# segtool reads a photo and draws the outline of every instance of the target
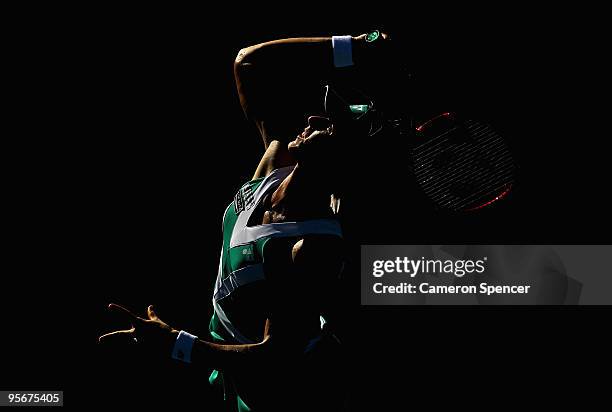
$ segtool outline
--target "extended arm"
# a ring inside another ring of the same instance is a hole
[[[236,367],[237,365],[260,364],[267,362],[272,354],[271,347],[271,322],[268,318],[265,324],[262,341],[252,344],[241,344],[233,345],[212,343],[202,339],[195,339],[191,354],[191,362],[196,366],[203,366],[207,368],[227,369]],[[178,335],[179,331],[171,327],[159,319],[153,310],[152,306],[148,307],[146,319],[139,317],[120,305],[110,304],[108,308],[123,314],[132,325],[132,329],[114,331],[101,336],[98,341],[103,342],[113,339],[136,340],[138,344],[148,348],[150,352],[163,357],[170,357]]]

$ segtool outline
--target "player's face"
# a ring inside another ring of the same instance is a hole
[[[334,131],[333,125],[328,118],[319,116],[310,116],[308,119],[308,125],[293,141],[289,142],[288,147],[289,151],[296,154],[306,146],[314,149],[318,143],[326,139],[328,139],[333,135]]]

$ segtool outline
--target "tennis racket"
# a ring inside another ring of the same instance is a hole
[[[443,113],[416,127],[414,144],[411,155],[415,177],[419,186],[438,209],[460,212],[470,212],[490,207],[508,196],[515,185],[516,167],[510,148],[497,131],[490,125],[484,122],[462,118],[455,113]]]

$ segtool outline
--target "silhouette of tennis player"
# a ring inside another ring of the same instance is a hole
[[[213,299],[214,313],[210,322],[210,338],[199,338],[170,326],[158,317],[153,307],[149,306],[145,317],[138,316],[122,306],[111,303],[108,308],[124,315],[132,325],[131,329],[113,331],[100,337],[100,341],[127,338],[160,354],[193,363],[194,367],[217,368],[209,380],[223,384],[229,410],[249,411],[276,410],[342,410],[345,383],[338,366],[341,343],[331,331],[329,319],[333,317],[335,282],[343,267],[342,232],[338,216],[341,161],[349,154],[354,141],[363,131],[355,119],[368,110],[368,105],[350,105],[337,95],[336,106],[347,105],[337,117],[317,108],[322,82],[355,65],[379,58],[382,43],[389,41],[386,34],[376,31],[356,37],[345,36],[283,39],[260,44],[241,50],[236,58],[234,72],[241,104],[248,119],[254,122],[264,142],[265,152],[251,180],[241,187],[223,216],[223,240]],[[303,129],[304,115],[309,111],[315,114],[307,117],[307,126]]]

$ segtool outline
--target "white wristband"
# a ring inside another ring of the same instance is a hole
[[[354,64],[352,58],[352,36],[332,36],[332,44],[334,60],[334,66],[337,68],[351,66]]]
[[[194,343],[198,336],[193,335],[181,330],[178,335],[172,353],[172,358],[178,360],[188,363],[191,363],[191,355]]]

